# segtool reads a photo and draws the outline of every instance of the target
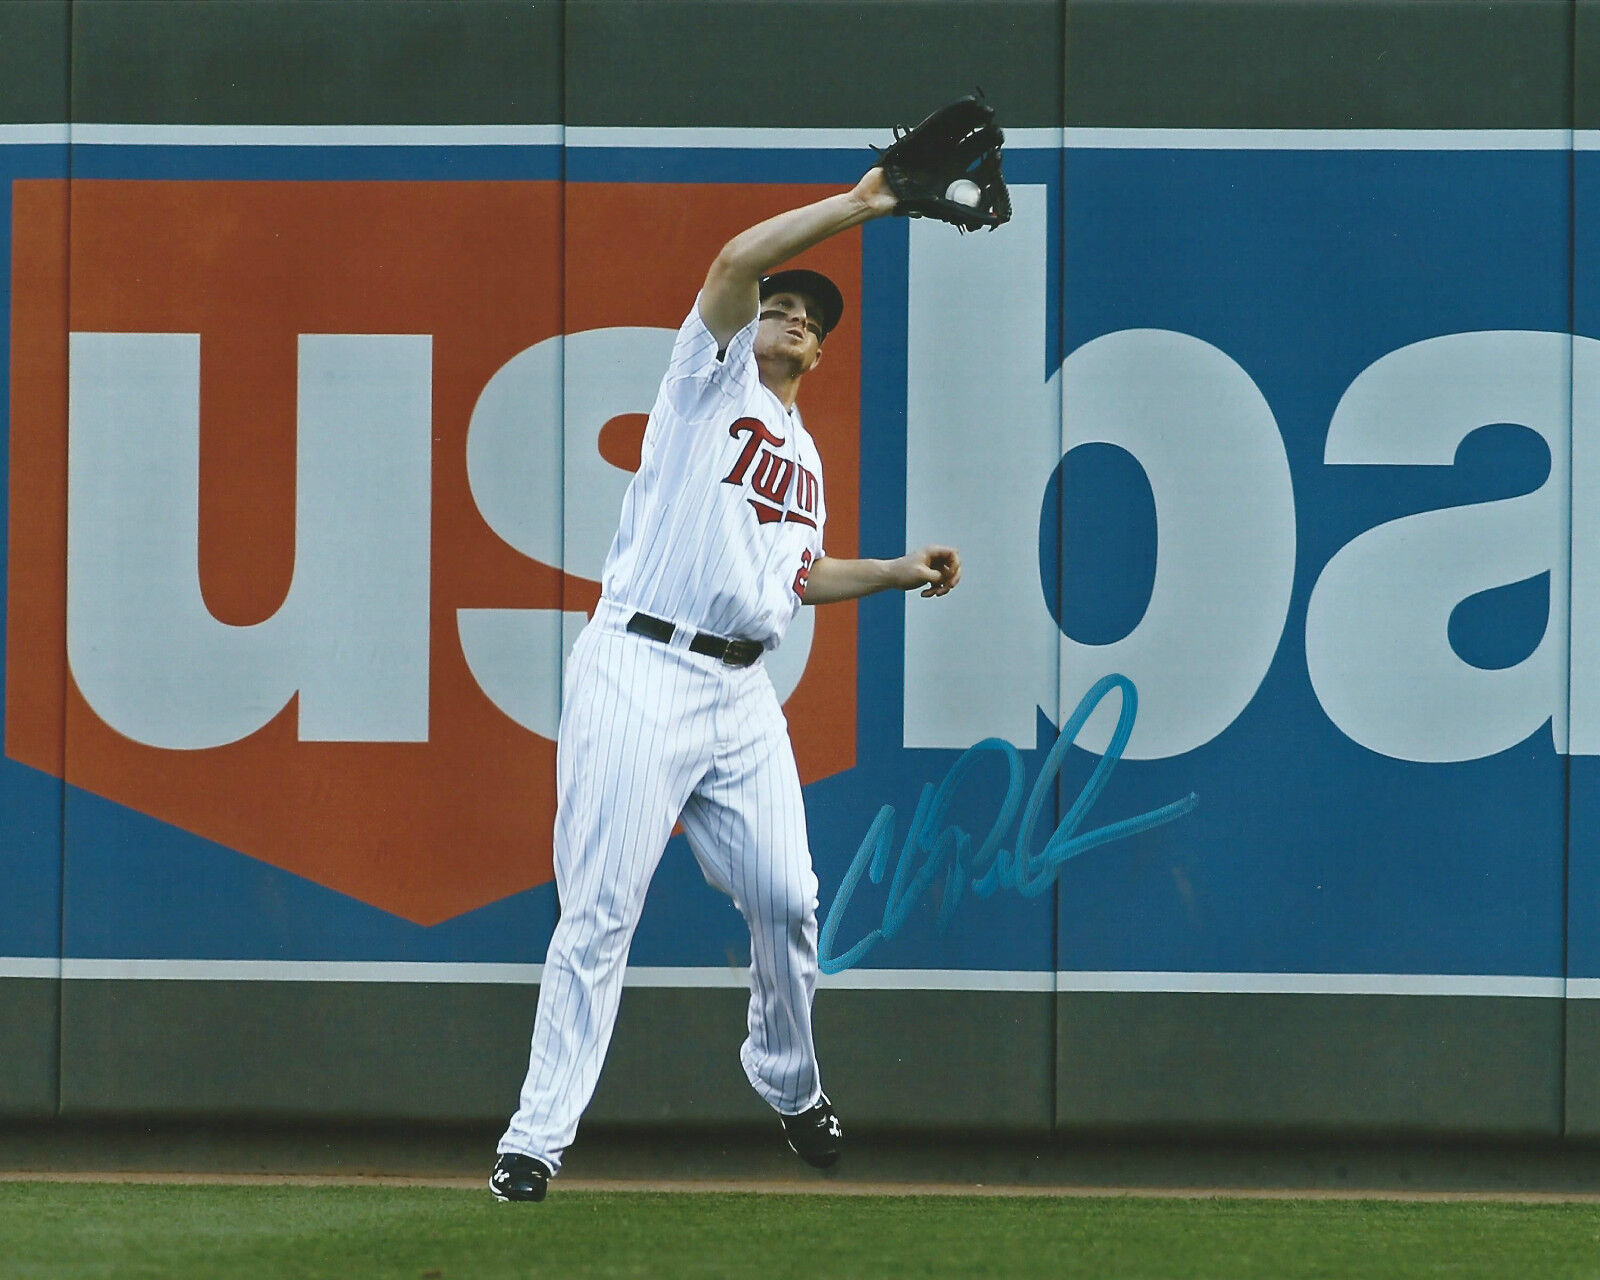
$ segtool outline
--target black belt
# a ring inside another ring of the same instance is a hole
[[[695,634],[688,647],[693,652],[714,658],[726,664],[738,667],[749,667],[764,653],[761,642],[745,639],[727,639],[702,632]],[[671,642],[677,629],[671,622],[635,611],[625,629],[666,644]]]

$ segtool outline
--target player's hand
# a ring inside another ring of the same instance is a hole
[[[900,558],[895,564],[897,583],[906,590],[922,587],[920,594],[924,597],[944,596],[959,583],[961,574],[960,556],[955,548],[930,544]]]
[[[894,213],[898,200],[881,167],[874,167],[865,174],[850,194],[852,198],[874,216],[888,215]]]

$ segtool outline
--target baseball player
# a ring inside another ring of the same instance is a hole
[[[826,1168],[837,1160],[842,1130],[822,1086],[810,1018],[816,977],[817,895],[800,784],[785,719],[761,659],[780,643],[797,609],[897,588],[942,597],[961,579],[956,549],[931,545],[894,560],[846,560],[824,554],[825,503],[820,456],[795,404],[803,378],[817,367],[845,305],[836,285],[815,271],[772,269],[825,239],[896,210],[897,199],[881,167],[872,168],[853,189],[775,216],[735,236],[719,252],[679,333],[646,429],[640,467],[623,500],[620,525],[605,562],[600,603],[569,658],[558,745],[554,869],[561,910],[546,959],[521,1102],[500,1142],[490,1187],[498,1200],[541,1201],[597,1083],[618,1007],[626,958],[649,882],[678,820],[709,883],[733,898],[751,934],[751,997],[741,1059],[752,1088],[777,1112],[788,1143],[810,1165]]]

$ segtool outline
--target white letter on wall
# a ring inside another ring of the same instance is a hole
[[[1354,538],[1330,559],[1314,587],[1308,608],[1306,654],[1311,683],[1325,711],[1342,732],[1374,752],[1400,759],[1431,762],[1474,760],[1512,747],[1553,718],[1557,749],[1565,749],[1570,336],[1556,333],[1498,331],[1450,335],[1412,344],[1377,360],[1351,384],[1333,414],[1324,457],[1329,464],[1449,466],[1461,442],[1480,426],[1514,422],[1540,433],[1550,450],[1551,473],[1537,491],[1519,497],[1420,513],[1382,524]],[[1549,572],[1549,620],[1534,654],[1508,670],[1483,670],[1467,664],[1451,648],[1447,626],[1454,607],[1469,596]]]
[[[910,224],[907,378],[906,547],[941,541],[960,548],[964,566],[962,587],[937,603],[906,595],[904,745],[962,749],[987,736],[1002,737],[1025,749],[1037,743],[1036,707],[1057,720],[1056,670],[1058,630],[1043,596],[1037,551],[1040,503],[1060,454],[1059,398],[1045,377],[1047,200],[1044,186],[1013,186],[1014,219],[1000,234],[958,238],[942,223],[914,221]]]
[[[1570,600],[1570,743],[1565,749],[1557,737],[1557,750],[1568,749],[1574,754],[1600,755],[1600,644],[1600,340],[1575,336],[1572,340],[1572,479]]]
[[[431,337],[391,335],[302,335],[299,343],[295,566],[289,594],[271,619],[244,628],[218,623],[203,603],[198,568],[200,338],[193,334],[73,333],[70,338],[69,396],[67,645],[73,677],[89,705],[111,728],[147,746],[200,750],[245,738],[271,720],[298,691],[301,738],[324,741],[423,741],[427,739],[431,492]]]
[[[1240,714],[1259,688],[1281,640],[1292,588],[1296,541],[1294,499],[1286,452],[1271,409],[1248,374],[1225,353],[1193,336],[1163,330],[1127,330],[1099,337],[1074,351],[1063,367],[1063,450],[1101,441],[1123,448],[1141,464],[1150,485],[1156,511],[1157,553],[1151,596],[1144,616],[1129,634],[1107,645],[1086,645],[1062,636],[1060,680],[1064,698],[1073,698],[1111,671],[1127,675],[1139,691],[1138,717],[1125,754],[1130,759],[1167,758],[1185,753],[1215,738]],[[1117,707],[1108,701],[1090,718],[1078,740],[1088,750],[1103,751],[1116,727]]]

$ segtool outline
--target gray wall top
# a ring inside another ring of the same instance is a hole
[[[1578,127],[1600,127],[1600,99],[1579,49],[1600,45],[1600,0],[884,0],[163,0],[0,0],[0,118],[23,122],[68,119],[88,122],[290,124],[533,124],[876,128],[917,119],[941,101],[981,84],[1012,127],[1557,128]],[[63,68],[69,35],[72,52],[71,100]]]
[[[74,121],[113,123],[348,124],[493,124],[558,123],[561,119],[562,8],[559,0],[297,0],[80,0],[72,9],[72,101]]]
[[[1542,129],[1571,127],[1573,73],[1571,0],[1242,0],[1073,0],[1068,9],[1067,123],[1084,126],[1249,128]]]
[[[59,123],[68,119],[70,102],[66,70],[68,51],[70,10],[67,0],[6,0],[0,8],[0,122],[29,124]]]
[[[796,3],[752,3],[748,0],[568,0],[568,124],[621,126],[866,127],[915,122],[941,103],[980,85],[1003,110],[1003,122],[1016,127],[1060,125],[1064,7],[1059,0],[807,0]]]

